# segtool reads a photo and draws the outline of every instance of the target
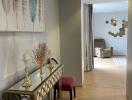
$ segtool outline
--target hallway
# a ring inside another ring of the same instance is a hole
[[[90,72],[85,72],[85,77],[84,86],[82,87],[78,87],[77,90],[77,96],[75,100],[127,100],[125,95],[126,83],[126,58],[121,56],[121,57],[106,58],[104,59],[99,58],[95,58],[95,67],[94,71]],[[69,94],[67,93],[63,93],[63,99],[61,100],[68,100]]]

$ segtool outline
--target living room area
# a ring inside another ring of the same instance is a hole
[[[97,60],[102,62],[103,61],[108,61],[110,59],[114,59],[115,61],[116,57],[118,59],[126,59],[127,53],[127,41],[128,23],[128,10],[126,9],[127,7],[127,2],[125,3],[121,2],[117,4],[117,3],[112,4],[112,2],[110,3],[98,4],[94,4],[93,7],[93,26],[94,44],[94,53],[95,65]],[[104,7],[106,8],[104,9],[102,9],[101,6]],[[122,9],[122,5],[124,6]],[[113,8],[110,7],[113,6]],[[121,63],[120,60],[119,62]]]
[[[93,15],[91,12],[91,8],[92,10],[90,3],[88,9],[86,6],[88,5],[84,5],[84,12],[85,12],[84,16],[88,16],[84,18],[86,22],[84,22],[84,28],[85,32],[89,35],[84,35],[89,37],[86,40],[88,45],[92,44],[92,40],[93,38],[94,49],[88,49],[93,46],[87,46],[86,49],[86,56],[87,54],[86,63],[89,63],[88,64],[85,69],[84,87],[88,89],[89,90],[87,98],[91,100],[127,100],[126,96],[126,79],[127,59],[127,48],[128,18],[128,2],[126,1],[111,1],[113,0],[106,2],[101,1],[97,3],[93,4]],[[93,23],[89,20],[93,17]],[[91,31],[91,27],[93,27],[93,31]],[[94,58],[92,61],[92,56],[94,56]],[[93,32],[93,36],[91,35]],[[89,14],[89,16],[86,15]],[[93,63],[90,62],[94,61],[93,62]],[[89,17],[88,19],[86,18]],[[91,25],[90,27],[88,26]]]
[[[103,86],[104,91],[100,91],[104,93],[103,94],[107,95],[105,98],[107,100],[108,94],[104,92],[108,90],[114,92],[109,92],[109,95],[111,95],[111,100],[126,100],[125,94],[126,94],[126,79],[127,59],[127,30],[128,26],[125,26],[127,22],[128,25],[128,11],[125,7],[125,5],[127,9],[127,3],[120,2],[112,4],[112,1],[111,3],[97,4],[93,5],[93,9],[94,13],[93,14],[93,24],[94,44],[95,55],[94,60],[94,69],[95,67],[94,74],[99,84],[99,86]],[[101,6],[105,8],[105,9],[98,8],[101,7]],[[109,80],[109,81],[107,80],[108,78]],[[112,86],[113,88],[113,89],[111,88]],[[125,27],[124,29],[122,28]],[[120,94],[120,98],[119,96]]]
[[[109,65],[113,64],[114,63],[119,65],[120,64],[125,66],[123,67],[126,67],[127,47],[127,41],[128,23],[128,15],[127,2],[123,2],[117,3],[117,2],[113,4],[112,2],[108,2],[110,3],[98,4],[94,4],[93,7],[93,25],[94,43],[94,58],[95,68],[99,66],[95,66],[98,65],[99,65],[102,63],[108,63],[107,65]],[[105,7],[105,9],[101,9],[104,7]],[[110,7],[112,6],[113,8]],[[123,8],[122,6],[123,4]],[[112,63],[110,64],[110,62]],[[100,64],[99,63],[100,61]],[[103,67],[103,64],[102,65]]]
[[[23,2],[19,0],[0,0],[1,15],[0,16],[0,29],[2,30],[0,33],[0,74],[1,75],[0,82],[0,100],[51,100],[55,99],[64,100],[126,100],[125,85],[126,84],[125,77],[126,65],[127,31],[124,36],[124,32],[120,34],[110,35],[112,34],[108,32],[117,33],[122,27],[123,20],[128,21],[127,17],[122,17],[122,12],[116,13],[102,13],[96,12],[94,16],[94,23],[97,29],[94,30],[95,39],[102,39],[106,46],[100,49],[98,47],[99,53],[102,49],[106,50],[105,56],[101,56],[97,52],[97,57],[95,57],[94,70],[84,72],[85,67],[84,66],[83,52],[82,47],[83,47],[82,36],[82,18],[81,20],[82,12],[82,2],[81,0],[22,0]],[[58,87],[58,81],[62,79],[62,76],[64,80],[63,85],[66,85],[63,89],[69,92],[60,90],[61,97],[59,97],[59,92],[55,90],[56,82]],[[67,78],[71,82],[67,87]],[[54,91],[58,92],[58,95],[54,95]],[[73,96],[71,89],[74,89]],[[111,49],[105,48],[106,47],[111,47]],[[8,7],[8,1],[10,2]],[[76,85],[76,91],[74,90]],[[40,5],[36,7],[35,5]],[[117,24],[115,27],[115,22]],[[42,5],[40,4],[43,1]],[[34,13],[37,11],[37,14]],[[119,4],[115,4],[116,6]],[[107,16],[107,18],[103,17]],[[41,12],[40,7],[42,10]],[[53,64],[52,59],[54,62]]]

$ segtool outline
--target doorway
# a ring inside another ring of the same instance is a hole
[[[118,31],[122,26],[122,21],[125,20],[127,21],[128,19],[128,12],[123,11],[123,12],[117,10],[121,8],[119,8],[114,12],[110,12],[106,11],[106,7],[101,7],[102,11],[103,9],[107,12],[97,12],[94,14],[93,15],[93,28],[97,27],[97,29],[93,30],[94,38],[100,38],[105,40],[107,46],[109,47],[113,47],[113,56],[109,58],[107,58],[95,57],[94,62],[94,70],[89,72],[85,72],[85,82],[89,88],[89,92],[91,93],[90,97],[95,99],[89,99],[92,100],[99,100],[97,99],[106,100],[127,100],[125,90],[126,92],[126,63],[127,45],[127,29],[125,35],[119,36],[120,35],[114,36],[108,33],[111,32],[115,34],[119,32]],[[114,19],[117,21],[116,26],[111,26],[111,20]],[[103,5],[101,4],[100,6],[107,5],[103,3]],[[124,5],[124,3],[128,3],[129,2],[125,2],[122,4]],[[114,4],[117,6],[117,3]],[[125,5],[129,5],[127,4],[125,4]],[[125,16],[125,17],[123,16],[124,14]],[[86,62],[88,61],[84,62],[87,64]],[[100,95],[103,94],[105,95]],[[120,7],[122,7],[121,5]],[[98,8],[97,10],[99,10]],[[109,10],[111,10],[110,8]],[[111,3],[110,4],[111,6]],[[93,5],[94,7],[94,4]],[[128,9],[128,6],[127,7]],[[85,17],[84,18],[85,20]],[[98,19],[95,19],[96,18]],[[85,27],[86,29],[86,26]],[[125,46],[122,46],[123,45]],[[87,84],[88,83],[90,84]]]

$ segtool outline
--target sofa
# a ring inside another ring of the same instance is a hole
[[[104,39],[94,39],[94,53],[96,57],[105,58],[112,57],[113,55],[113,47],[106,47],[106,44]]]

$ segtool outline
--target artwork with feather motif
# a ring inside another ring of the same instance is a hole
[[[43,1],[45,0],[0,0],[1,4],[2,2],[2,7],[0,12],[2,12],[0,18],[0,25],[3,25],[2,27],[0,26],[0,31],[15,32],[44,32],[44,25],[45,27],[44,22],[44,18],[43,14],[44,8],[44,3]]]
[[[8,14],[10,10],[10,0],[2,0],[3,8],[5,13]]]

